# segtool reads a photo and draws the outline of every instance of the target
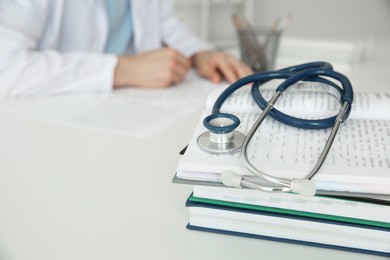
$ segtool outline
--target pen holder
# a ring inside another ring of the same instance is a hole
[[[256,72],[266,71],[274,69],[275,61],[277,54],[279,45],[279,41],[281,36],[282,31],[278,30],[273,30],[269,28],[258,27],[252,28],[245,29],[241,29],[237,31],[239,40],[241,59],[245,62]]]

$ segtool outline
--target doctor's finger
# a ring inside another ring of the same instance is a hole
[[[190,60],[190,59],[184,56],[184,55],[177,51],[173,49],[169,48],[167,48],[166,51],[168,53],[170,61],[175,65],[180,66],[184,68],[189,69],[191,65]]]
[[[174,84],[182,82],[186,76],[188,72],[188,69],[180,68],[182,69],[180,69],[173,71],[172,83]]]
[[[236,72],[236,75],[238,75],[238,78],[242,78],[251,74],[253,74],[253,70],[246,64],[242,62],[240,62],[232,65],[232,66]]]
[[[171,68],[175,75],[180,78],[185,77],[188,72],[190,69],[191,68],[189,62],[188,64],[187,59],[183,60],[179,60],[173,61],[172,65],[171,63]]]
[[[225,79],[230,83],[232,83],[238,80],[239,76],[234,68],[226,60],[218,62],[218,66],[217,68]]]
[[[171,84],[175,84],[180,82],[184,79],[187,74],[189,70],[189,67],[185,66],[184,65],[179,63],[176,61],[172,62],[170,62],[170,64],[165,68],[166,72],[166,75],[167,79],[170,83]]]
[[[229,65],[229,66],[234,72],[234,73],[237,77],[237,79],[235,80],[242,78],[251,74],[253,74],[253,72],[252,70],[247,64],[240,60],[230,55],[226,57],[226,61]]]

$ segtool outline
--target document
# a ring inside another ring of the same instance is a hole
[[[390,94],[380,93],[355,93],[354,101],[350,116],[341,126],[325,162],[313,180],[317,184],[317,189],[331,191],[344,191],[383,194],[390,194]],[[330,132],[330,129],[318,130],[312,130],[300,129],[288,126],[268,117],[262,124],[252,139],[248,147],[248,157],[252,164],[262,171],[281,178],[302,178],[308,174],[317,161]],[[187,149],[178,166],[176,177],[186,180],[192,180],[218,182],[220,173],[227,170],[231,170],[244,175],[252,175],[246,168],[241,161],[239,152],[232,154],[210,154],[199,149],[196,141],[198,136],[206,131],[201,122],[205,116],[210,115],[211,107],[219,93],[214,92],[209,95],[206,109],[201,118],[197,128]],[[275,107],[290,115],[303,118],[324,118],[336,115],[340,107],[336,93],[328,93],[320,83],[310,83],[310,86],[297,86],[290,91],[286,91],[280,99]],[[232,94],[220,110],[236,114],[242,120],[238,130],[246,134],[259,115],[260,110],[251,98],[249,87]],[[263,93],[267,100],[272,95],[273,91],[266,87]]]
[[[169,88],[159,89],[145,89],[132,87],[114,91],[106,94],[97,94],[60,96],[40,98],[25,100],[19,100],[13,104],[13,111],[20,115],[39,120],[73,126],[119,134],[124,134],[138,138],[143,138],[158,135],[163,131],[174,125],[177,121],[196,111],[200,111],[209,93],[216,87],[226,87],[227,83],[215,84],[202,78],[194,71],[191,70],[183,82]]]

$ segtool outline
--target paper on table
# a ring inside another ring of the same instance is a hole
[[[122,133],[141,138],[158,134],[178,120],[199,109],[203,106],[209,92],[216,87],[223,87],[227,84],[222,84],[216,85],[200,77],[192,70],[183,82],[170,88],[164,89],[152,89],[128,88],[105,94],[82,95],[76,96],[58,96],[54,97],[33,99],[28,101],[22,100],[14,105],[14,110],[19,114],[30,118],[71,125],[96,129],[118,133]]]

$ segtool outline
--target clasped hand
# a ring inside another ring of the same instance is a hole
[[[118,61],[114,75],[114,88],[126,86],[135,86],[147,88],[162,88],[171,86],[180,82],[184,79],[191,67],[194,67],[200,75],[216,83],[220,82],[222,79],[226,79],[229,83],[233,83],[240,78],[248,75],[253,72],[246,64],[230,55],[219,51],[205,51],[199,52],[188,58],[172,48],[165,47],[160,49],[131,56],[122,55],[118,57]]]

